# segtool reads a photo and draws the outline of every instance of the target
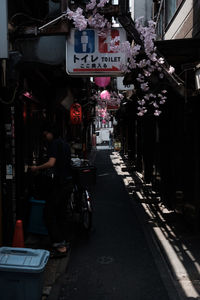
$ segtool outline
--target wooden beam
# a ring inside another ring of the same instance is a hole
[[[140,37],[140,36],[135,26],[135,22],[133,20],[130,15],[119,15],[118,19],[120,23],[124,28],[129,35],[135,42],[136,44],[140,45],[143,50],[144,50],[144,44]]]

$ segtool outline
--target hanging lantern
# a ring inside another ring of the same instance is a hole
[[[75,103],[71,105],[70,110],[70,119],[72,124],[77,125],[81,123],[82,121],[82,108],[80,104],[76,103]]]
[[[109,77],[95,77],[94,80],[95,84],[100,87],[106,87],[110,82],[111,78]]]
[[[110,100],[110,93],[106,90],[105,90],[101,92],[100,97],[102,100]]]

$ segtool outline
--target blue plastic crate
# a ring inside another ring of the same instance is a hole
[[[43,280],[43,275],[45,267],[49,258],[49,251],[46,250],[22,248],[0,247],[0,286],[1,300],[37,300],[41,299],[42,294]]]
[[[45,225],[44,220],[43,213],[44,215],[45,200],[36,200],[35,198],[31,197],[29,200],[30,204],[31,203],[29,219],[27,231],[31,233],[46,235],[48,234],[48,231]]]

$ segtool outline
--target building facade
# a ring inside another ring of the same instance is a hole
[[[154,12],[154,16],[156,20],[158,28],[158,38],[167,40],[174,39],[196,38],[200,38],[200,26],[198,18],[199,14],[200,5],[198,0],[187,0],[189,1],[182,0],[176,1],[178,0],[168,0],[170,1],[164,0],[166,1],[160,1],[160,5]]]
[[[200,95],[196,84],[195,84],[200,58],[200,48],[199,44],[200,32],[200,22],[199,18],[200,10],[200,2],[196,0],[179,1],[173,0],[160,1],[160,4],[154,12],[154,16],[156,20],[157,28],[157,38],[164,44],[159,48],[159,43],[158,47],[169,62],[174,65],[176,70],[184,82],[185,89],[184,96],[180,101],[179,108],[176,113],[177,121],[173,127],[174,132],[172,133],[176,138],[181,147],[177,145],[174,150],[178,150],[173,161],[174,167],[174,185],[176,189],[175,208],[180,209],[186,217],[195,227],[199,229],[200,205],[200,191],[198,183],[200,179],[200,172],[199,155],[200,149],[199,145],[200,141],[200,127],[198,115]],[[177,178],[182,179],[178,189]],[[175,95],[173,101],[177,102]],[[185,166],[182,169],[181,165]]]
[[[31,180],[26,170],[29,165],[42,162],[43,143],[41,133],[45,123],[56,123],[61,135],[71,141],[73,140],[81,145],[81,150],[88,151],[92,143],[92,124],[95,113],[94,107],[87,104],[90,96],[90,80],[86,78],[72,78],[66,72],[66,41],[71,28],[68,22],[60,17],[67,8],[68,1],[37,1],[31,2],[27,0],[22,1],[4,0],[0,3],[0,15],[7,17],[1,18],[0,37],[0,136],[1,140],[0,155],[0,217],[0,244],[11,245],[14,227],[16,219],[22,219],[25,231],[27,227],[29,200],[31,190],[30,186]],[[73,102],[77,102],[84,106],[82,123],[76,126],[70,123],[70,107]],[[41,29],[42,25],[46,27]]]
[[[199,1],[193,0],[167,0],[155,1],[149,1],[152,5],[152,14],[151,18],[156,22],[156,43],[157,50],[167,63],[175,68],[175,74],[179,81],[175,86],[171,81],[166,80],[162,87],[168,91],[168,98],[163,108],[162,114],[158,117],[150,116],[138,117],[136,104],[133,97],[123,104],[117,114],[118,126],[123,147],[123,152],[129,159],[135,167],[137,171],[143,174],[144,183],[152,184],[153,188],[158,191],[162,202],[170,209],[178,211],[184,215],[188,221],[194,228],[199,230],[200,206],[200,190],[199,186],[200,176],[200,165],[199,161],[200,145],[200,125],[198,113],[200,108],[198,84],[195,83],[199,71],[200,53],[200,42],[199,38],[200,30],[200,23],[199,19],[200,9],[200,5]],[[134,6],[142,4],[139,0],[134,2]],[[134,85],[134,73],[131,81]],[[145,15],[145,12],[140,11],[140,15]],[[180,89],[180,81],[183,88]]]

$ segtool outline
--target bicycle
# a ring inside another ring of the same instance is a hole
[[[92,215],[93,211],[92,207],[91,194],[89,190],[90,186],[95,183],[95,179],[96,173],[95,167],[89,165],[88,161],[86,160],[79,160],[78,164],[72,163],[73,183],[73,188],[69,201],[69,206],[72,216],[78,215],[78,220],[79,224],[82,228],[83,229],[89,232],[92,226]]]

